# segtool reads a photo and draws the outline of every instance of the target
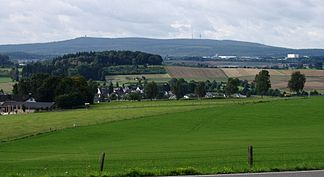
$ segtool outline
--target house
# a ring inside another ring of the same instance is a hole
[[[199,96],[197,94],[191,93],[189,94],[184,95],[183,99],[184,98],[185,99],[189,99],[196,98]]]
[[[238,94],[234,94],[233,96],[237,98],[247,98],[247,96],[246,95]]]
[[[30,99],[24,102],[20,101],[7,101],[3,102],[0,104],[1,114],[2,115],[14,114],[29,113],[40,111],[45,111],[52,110],[54,107],[55,103],[53,102],[41,102],[31,101]]]

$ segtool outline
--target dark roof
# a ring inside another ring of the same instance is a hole
[[[24,106],[25,108],[36,109],[45,109],[52,108],[54,106],[55,102],[21,102],[11,101],[8,101],[4,102],[1,106],[1,107],[14,106],[12,107],[20,106]]]
[[[9,95],[0,95],[0,102],[8,101],[11,100]]]
[[[0,102],[11,101],[16,101],[21,102],[25,101],[30,97],[27,95],[0,95]]]

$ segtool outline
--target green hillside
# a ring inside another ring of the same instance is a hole
[[[18,117],[11,117],[0,119],[0,125],[4,122],[8,124],[1,127],[2,139],[11,134],[5,134],[9,130],[13,132],[41,125],[45,127],[62,122],[59,126],[69,125],[73,122],[63,122],[70,120],[97,122],[97,125],[83,126],[35,136],[23,139],[0,143],[0,176],[89,176],[98,172],[98,162],[99,154],[104,151],[107,155],[105,174],[110,175],[125,174],[133,169],[146,174],[160,174],[199,173],[221,173],[249,171],[246,161],[247,145],[253,145],[255,150],[255,167],[250,171],[267,171],[309,169],[324,169],[324,120],[323,97],[306,99],[270,100],[257,101],[250,99],[248,104],[241,100],[224,100],[195,102],[189,101],[142,102],[119,103],[99,105],[88,112],[82,110],[52,113],[32,114],[21,117],[22,123],[3,132],[2,128],[6,127],[13,123],[18,123]]]

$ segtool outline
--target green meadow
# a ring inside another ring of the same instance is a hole
[[[99,166],[98,162],[101,152],[106,152],[105,168],[103,175],[110,176],[168,175],[187,174],[203,174],[268,171],[316,169],[324,169],[324,97],[280,99],[215,100],[121,102],[94,105],[88,110],[78,110],[0,117],[0,176],[27,176],[98,176]],[[254,166],[250,169],[247,164],[247,145],[254,145]]]

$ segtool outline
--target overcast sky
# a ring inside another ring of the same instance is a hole
[[[162,38],[191,38],[193,33],[194,38],[199,38],[220,39],[226,39],[248,41],[278,46],[297,48],[324,48],[324,0],[318,0],[0,0],[0,44],[56,41],[74,38],[86,35],[90,37],[139,37]]]

